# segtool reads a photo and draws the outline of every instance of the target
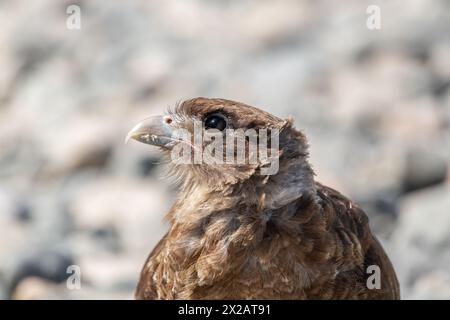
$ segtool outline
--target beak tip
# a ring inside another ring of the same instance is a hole
[[[128,134],[127,135],[124,140],[124,144],[127,144],[132,137],[131,137],[130,133]]]
[[[140,128],[142,124],[140,123],[139,123],[133,127],[128,133],[125,138],[125,139],[124,143],[126,144],[130,141],[128,140],[134,139],[136,133]]]

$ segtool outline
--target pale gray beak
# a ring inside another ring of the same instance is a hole
[[[170,142],[176,140],[172,138],[173,129],[170,124],[172,120],[169,116],[154,116],[144,120],[133,127],[127,135],[125,142],[126,143],[131,139],[147,144],[164,147]]]

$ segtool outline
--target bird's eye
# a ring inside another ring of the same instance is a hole
[[[209,116],[204,120],[205,129],[216,129],[222,131],[227,127],[227,122],[226,117],[220,114],[214,114]]]

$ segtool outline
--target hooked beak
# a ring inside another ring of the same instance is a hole
[[[154,116],[144,120],[133,127],[127,135],[125,140],[125,144],[131,139],[147,144],[153,145],[161,147],[166,147],[170,142],[176,140],[172,138],[173,129],[172,129],[170,124],[172,120],[169,116]]]

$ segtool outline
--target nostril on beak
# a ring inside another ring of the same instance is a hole
[[[171,116],[164,116],[163,120],[164,122],[165,123],[169,125],[173,122],[171,121],[173,121]]]

